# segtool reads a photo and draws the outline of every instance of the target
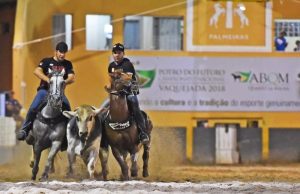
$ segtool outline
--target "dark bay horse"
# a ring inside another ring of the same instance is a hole
[[[52,169],[54,158],[57,153],[61,148],[62,143],[65,137],[66,131],[66,126],[67,120],[62,114],[62,99],[64,92],[65,83],[63,78],[64,70],[60,71],[51,71],[50,69],[49,74],[51,76],[50,81],[50,85],[47,97],[47,103],[38,114],[36,119],[34,121],[32,130],[27,138],[27,143],[33,145],[34,162],[32,171],[32,175],[31,179],[35,181],[39,168],[39,164],[41,156],[42,151],[48,148],[50,148],[45,168],[40,179],[42,181],[48,180],[48,172]]]
[[[127,104],[127,91],[131,84],[132,79],[132,75],[120,72],[114,72],[110,74],[111,82],[111,86],[106,88],[109,93],[110,100],[109,113],[105,120],[105,125],[104,129],[108,142],[111,147],[113,154],[119,164],[121,168],[122,173],[121,178],[123,180],[129,180],[129,170],[128,165],[126,161],[127,155],[130,154],[131,162],[131,177],[137,177],[138,173],[138,168],[137,163],[139,150],[143,146],[144,149],[143,154],[143,177],[149,176],[148,169],[148,165],[150,146],[150,141],[148,144],[144,145],[141,144],[138,137],[138,129],[134,117],[130,112],[129,108]],[[100,156],[102,168],[102,173],[103,177],[106,177],[107,167],[106,163],[108,155],[100,151]],[[143,112],[146,125],[146,129],[150,137],[150,135],[153,126],[151,121],[147,115]]]

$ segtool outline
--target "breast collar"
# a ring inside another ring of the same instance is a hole
[[[132,124],[134,120],[134,119],[132,115],[129,115],[129,116],[125,121],[121,122],[116,122],[112,120],[111,121],[111,117],[108,110],[106,117],[105,115],[105,124],[109,126],[112,130],[117,131],[121,131],[126,129],[132,126]]]
[[[57,124],[63,121],[67,121],[67,118],[62,114],[61,114],[58,116],[54,118],[47,118],[43,117],[42,113],[40,112],[38,112],[37,117],[38,120],[43,123],[51,126],[51,128]]]

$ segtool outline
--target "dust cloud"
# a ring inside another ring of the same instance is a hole
[[[154,128],[151,135],[151,143],[149,165],[149,171],[150,175],[147,179],[142,177],[142,167],[143,165],[142,160],[143,148],[142,146],[139,153],[138,166],[139,166],[138,179],[151,180],[155,179],[160,180],[163,173],[165,177],[166,170],[171,168],[173,166],[177,166],[185,162],[185,137],[184,130],[180,130],[171,128]],[[25,142],[19,142],[13,149],[13,156],[9,162],[4,164],[0,165],[0,181],[10,181],[14,182],[19,181],[28,181],[31,177],[31,169],[29,165],[31,160],[32,152],[32,146],[27,145]],[[88,174],[85,166],[81,159],[77,157],[74,167],[75,175],[73,179],[65,179],[68,164],[67,151],[57,153],[54,164],[55,168],[55,173],[49,175],[49,179],[56,180],[72,181],[76,180],[80,181],[88,178]],[[109,164],[109,180],[119,180],[121,170],[110,150],[108,166]],[[40,177],[44,169],[46,162],[48,150],[44,150],[42,154],[39,170],[37,177],[38,179]],[[96,170],[99,174],[101,171],[100,162],[98,162]],[[128,163],[130,166],[130,158],[128,155]]]
[[[186,159],[185,146],[186,137],[184,128],[157,128],[153,129],[149,163],[149,170],[150,176],[146,178],[142,178],[142,148],[140,151],[138,163],[139,167],[139,171],[137,181],[148,182],[174,182],[179,183],[190,182],[194,183],[211,182],[237,181],[248,182],[258,181],[269,182],[279,182],[300,183],[300,163],[292,163],[278,164],[272,163],[250,164],[218,165],[202,165],[189,162]],[[13,156],[9,162],[0,165],[0,183],[9,182],[14,182],[30,181],[23,183],[31,185],[30,179],[31,177],[31,169],[29,166],[32,147],[21,141],[18,145],[13,148]],[[89,177],[85,166],[79,156],[74,167],[75,173],[75,177],[71,179],[65,177],[68,164],[66,152],[59,152],[55,160],[55,173],[49,175],[49,181],[55,180],[65,182],[58,185],[57,187],[63,187],[64,183],[74,182],[78,183],[81,181],[85,182]],[[110,151],[109,162],[109,172],[108,179],[114,182],[120,178],[120,168]],[[45,161],[47,157],[47,150],[45,150],[41,158],[40,169],[37,178],[39,178],[44,169]],[[100,162],[97,163],[96,170],[99,174],[101,171]],[[4,153],[0,151],[0,156],[2,160],[6,157]],[[128,156],[128,164],[130,162]]]

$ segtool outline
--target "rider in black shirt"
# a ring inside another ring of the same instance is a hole
[[[116,70],[120,70],[125,73],[133,73],[132,77],[134,81],[137,81],[136,74],[136,72],[133,65],[130,61],[129,59],[124,57],[124,47],[122,44],[118,43],[113,46],[112,53],[114,61],[109,64],[108,71],[110,73],[114,72]],[[127,96],[128,103],[130,110],[132,110],[136,120],[139,131],[139,138],[142,143],[145,144],[149,142],[149,137],[147,133],[146,132],[146,128],[145,121],[140,109],[138,100],[137,96],[139,93],[139,91],[135,91],[137,92],[133,92]]]
[[[65,72],[64,77],[66,85],[73,83],[75,80],[75,74],[73,70],[73,67],[71,62],[65,59],[65,56],[68,50],[68,46],[65,42],[61,42],[56,45],[56,49],[54,57],[42,59],[38,67],[34,70],[34,74],[41,80],[40,84],[37,90],[37,93],[29,109],[25,120],[22,127],[17,135],[17,140],[25,140],[28,134],[32,127],[33,122],[36,117],[37,112],[39,107],[43,101],[47,94],[49,87],[49,82],[50,78],[48,77],[49,69],[58,71],[62,71],[64,69]],[[71,110],[69,100],[65,97],[67,96],[63,96],[63,104],[66,110]]]
[[[52,57],[49,58],[45,58],[40,62],[39,67],[41,68],[44,75],[48,76],[49,72],[48,73],[49,69],[53,70],[62,71],[63,68],[65,70],[64,79],[65,80],[67,79],[69,74],[74,74],[73,67],[71,62],[65,59],[62,61],[57,61]],[[41,79],[40,84],[37,90],[43,89],[47,90],[49,89],[49,85],[48,81]]]

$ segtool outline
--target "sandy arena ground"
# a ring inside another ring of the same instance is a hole
[[[31,168],[29,167],[30,155],[30,147],[24,143],[20,143],[15,147],[13,160],[6,164],[0,165],[0,193],[105,193],[210,193],[300,193],[300,164],[266,164],[244,165],[213,165],[209,166],[194,164],[190,163],[184,159],[184,152],[176,134],[164,129],[157,129],[153,134],[153,142],[151,147],[149,168],[150,176],[146,178],[141,178],[141,167],[139,173],[139,177],[135,180],[120,182],[119,179],[120,169],[112,155],[110,155],[109,166],[109,181],[103,181],[99,180],[91,181],[87,179],[88,177],[85,167],[79,158],[75,166],[76,172],[76,177],[72,179],[66,179],[65,174],[67,166],[66,152],[60,152],[55,161],[55,166],[56,172],[49,175],[49,182],[30,181],[31,173]],[[46,154],[44,154],[40,166],[39,177],[43,170]],[[139,162],[139,166],[142,167],[142,159],[140,154]],[[101,171],[100,165],[97,165],[97,172]]]

